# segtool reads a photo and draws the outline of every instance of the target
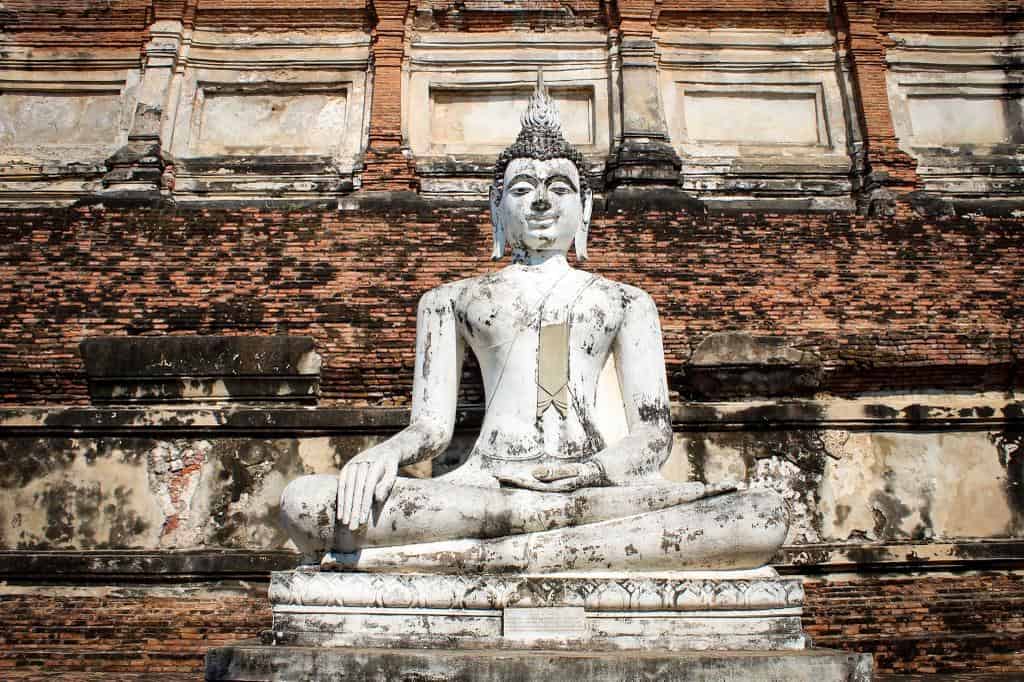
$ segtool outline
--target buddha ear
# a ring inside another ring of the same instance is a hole
[[[582,224],[578,229],[574,237],[574,246],[577,260],[581,262],[588,260],[587,245],[593,206],[593,193],[589,188],[584,190],[581,196],[581,200],[583,204],[582,219]]]
[[[491,185],[489,189],[489,201],[493,231],[493,247],[491,259],[495,261],[503,259],[506,238],[504,226],[501,221],[498,209],[498,203],[500,199],[499,193],[494,185]]]

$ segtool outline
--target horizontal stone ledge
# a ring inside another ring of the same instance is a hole
[[[379,432],[396,430],[408,424],[410,410],[402,408],[342,408],[237,406],[133,407],[34,408],[18,408],[0,409],[0,434],[5,430],[57,433],[63,432],[100,434],[143,431],[149,433],[162,431],[196,433],[216,432],[275,433],[339,433],[353,431]],[[459,422],[479,424],[481,416],[471,411],[461,411]]]
[[[96,404],[162,404],[206,402],[243,402],[252,403],[275,402],[299,402],[315,405],[319,390],[319,376],[293,376],[181,377],[114,379],[89,379],[88,385],[92,401]]]
[[[679,426],[692,427],[768,425],[808,425],[822,428],[863,426],[908,427],[953,425],[997,425],[1024,420],[1024,397],[1015,392],[949,393],[912,393],[878,396],[867,395],[856,398],[774,399],[676,403],[672,407],[673,422]]]
[[[425,190],[421,193],[356,190],[350,173],[325,169],[312,173],[320,184],[309,191],[290,190],[286,196],[268,190],[236,191],[218,189],[216,181],[208,193],[181,188],[169,195],[154,190],[89,192],[81,189],[47,190],[9,188],[0,193],[0,208],[15,212],[26,209],[60,212],[98,205],[113,209],[145,208],[186,213],[211,210],[224,211],[256,208],[290,210],[334,210],[408,216],[460,210],[482,212],[488,208],[484,192],[448,193]],[[675,176],[658,186],[622,185],[607,192],[599,184],[602,172],[589,173],[598,189],[594,198],[594,218],[599,220],[611,214],[644,217],[653,212],[700,216],[722,216],[780,214],[792,216],[857,213],[857,199],[863,194],[832,182],[828,188],[800,191],[783,189],[766,196],[728,187],[714,191],[681,188]],[[947,216],[1001,218],[1013,218],[1020,205],[1011,188],[988,188],[984,196],[964,195],[961,190],[930,187],[901,198],[921,217]],[[435,166],[419,174],[424,181],[472,179],[489,184],[489,175],[475,169],[474,164],[460,165],[455,171],[443,171]],[[226,184],[241,183],[242,172],[217,175],[213,170],[183,170],[178,182],[186,182],[190,177],[201,181],[223,179]],[[49,172],[73,178],[99,177],[108,171],[105,165],[85,168],[70,166]],[[303,174],[274,172],[272,167],[258,166],[261,178],[277,178],[283,186],[302,181]],[[43,178],[41,168],[28,169]],[[935,182],[947,176],[933,176]]]
[[[187,579],[220,580],[238,578],[268,581],[272,572],[292,570],[298,564],[299,554],[288,550],[12,550],[0,551],[0,580],[37,583],[112,580],[135,582],[170,582]],[[825,543],[785,546],[773,565],[780,574],[791,576],[835,573],[1009,569],[1024,570],[1024,539],[964,539],[938,542],[844,543]]]
[[[683,402],[672,404],[672,421],[678,430],[756,429],[773,428],[989,428],[1024,422],[1024,395],[995,393],[913,394],[840,398],[753,400],[724,402]],[[328,434],[351,432],[387,432],[402,428],[410,422],[408,408],[376,408],[216,405],[189,406],[12,407],[0,409],[0,432],[95,434],[160,431],[193,433]],[[467,429],[479,426],[484,412],[480,406],[467,405],[457,411],[457,426]]]
[[[282,377],[319,376],[322,362],[315,350],[315,339],[306,336],[260,335],[241,336],[205,335],[168,335],[164,336],[107,336],[86,338],[79,345],[89,379],[106,381],[179,377]]]
[[[218,579],[246,577],[269,581],[271,571],[292,570],[298,563],[298,553],[286,550],[259,551],[255,550],[211,550],[189,551],[159,550],[61,550],[49,551],[9,550],[0,552],[0,577],[7,579],[33,579],[37,581],[76,579],[89,580],[116,578],[145,581],[175,580],[204,577]]]
[[[942,570],[1020,569],[1024,567],[1024,538],[1005,539],[970,539],[923,542],[822,543],[785,546],[773,565],[783,575],[848,572],[869,572],[911,570],[935,571]]]

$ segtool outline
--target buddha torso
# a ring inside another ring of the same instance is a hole
[[[532,467],[569,461],[584,461],[606,447],[595,418],[598,381],[622,325],[625,307],[640,291],[570,267],[563,259],[537,266],[513,265],[495,273],[447,286],[460,337],[477,358],[484,380],[486,411],[479,438],[464,466],[452,474],[453,478],[496,485],[489,473],[519,464]],[[538,391],[538,383],[551,392]]]

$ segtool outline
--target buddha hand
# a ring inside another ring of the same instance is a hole
[[[337,516],[342,525],[347,525],[352,532],[369,522],[373,501],[384,503],[394,486],[401,460],[400,453],[385,447],[377,446],[361,453],[353,458],[344,466],[339,475]]]
[[[539,466],[528,472],[522,469],[511,468],[496,472],[495,476],[503,484],[511,486],[543,492],[569,492],[583,488],[605,485],[604,471],[596,461],[568,463],[550,466]]]

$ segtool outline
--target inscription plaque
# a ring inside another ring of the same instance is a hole
[[[503,614],[503,633],[505,638],[519,641],[552,639],[567,640],[586,639],[589,635],[586,623],[585,609],[581,607],[549,607],[547,608],[505,608]]]

